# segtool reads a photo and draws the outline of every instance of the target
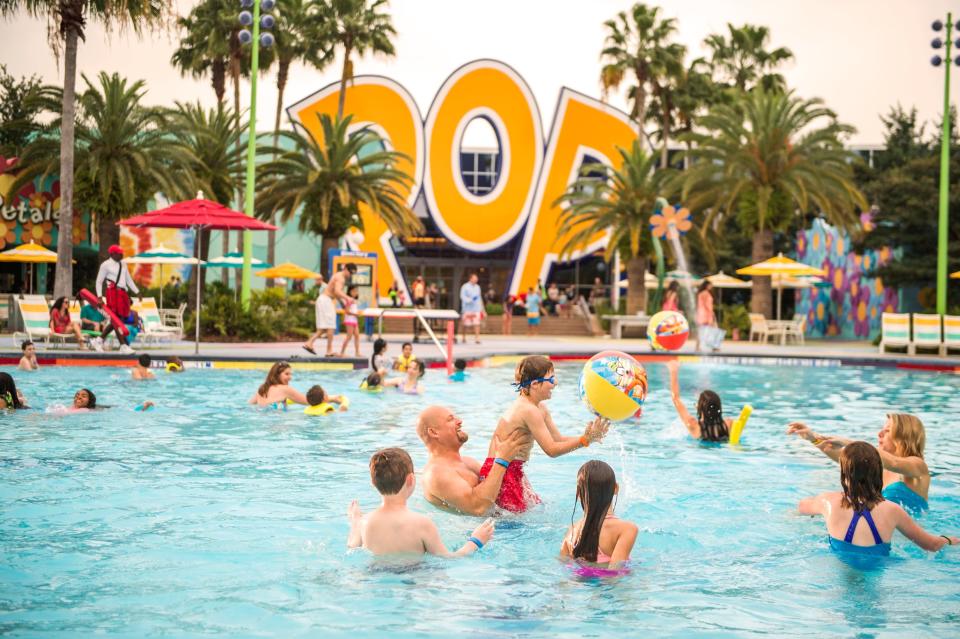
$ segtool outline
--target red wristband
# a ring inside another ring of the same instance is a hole
[[[581,435],[579,439],[579,441],[582,447],[589,447],[590,443],[588,439],[587,439],[585,435]]]

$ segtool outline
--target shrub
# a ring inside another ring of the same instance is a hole
[[[742,336],[748,334],[750,329],[751,324],[747,308],[741,304],[734,304],[728,305],[724,304],[719,306],[722,312],[720,325],[726,332],[728,338],[732,338],[732,332],[734,328],[739,329]]]

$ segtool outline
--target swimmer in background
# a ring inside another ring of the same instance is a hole
[[[383,377],[380,372],[371,372],[360,385],[360,389],[369,392],[377,392],[382,391],[383,387],[382,385]]]
[[[697,402],[697,414],[696,419],[689,413],[680,396],[679,381],[678,376],[680,363],[676,358],[666,362],[666,366],[669,372],[672,401],[678,415],[692,437],[703,441],[718,442],[728,441],[732,420],[723,417],[721,400],[717,393],[711,390],[702,391]]]
[[[883,466],[883,495],[885,499],[898,503],[915,515],[928,509],[928,497],[931,478],[928,467],[923,457],[925,442],[925,429],[920,419],[913,415],[897,413],[890,413],[878,435],[878,450]],[[838,461],[845,446],[853,441],[845,438],[818,434],[801,421],[789,424],[787,433],[796,435],[810,442],[834,461]]]
[[[468,363],[463,359],[457,359],[454,363],[455,372],[448,376],[448,380],[455,382],[465,382],[469,377],[465,370]]]
[[[385,353],[388,345],[386,341],[382,338],[378,338],[374,341],[373,348],[373,353],[371,357],[370,363],[372,371],[381,375],[381,377],[386,375],[387,371],[391,368],[389,360]]]
[[[369,466],[372,483],[382,497],[381,506],[367,515],[363,514],[356,500],[352,501],[348,510],[350,529],[347,544],[349,548],[361,547],[376,555],[417,555],[430,554],[448,558],[468,556],[481,548],[493,537],[494,529],[492,519],[488,519],[478,526],[459,550],[450,552],[441,539],[437,527],[428,517],[409,511],[407,501],[414,492],[416,481],[412,460],[407,452],[400,448],[386,448],[378,451],[370,458]]]
[[[570,526],[561,546],[561,556],[592,563],[613,570],[620,568],[621,564],[629,559],[638,531],[636,524],[616,518],[613,501],[619,490],[614,471],[608,464],[598,460],[591,460],[582,465],[578,472],[575,507],[578,503],[583,510],[583,517]]]
[[[576,437],[563,436],[555,424],[547,406],[543,403],[551,398],[553,389],[557,386],[556,373],[551,360],[542,356],[529,356],[522,359],[514,376],[518,381],[514,384],[519,395],[501,417],[493,435],[487,457],[479,473],[481,482],[488,476],[496,459],[497,441],[506,441],[518,430],[532,438],[549,457],[557,457],[602,440],[609,428],[609,421],[599,417],[586,425],[583,435]],[[516,456],[506,467],[506,473],[496,503],[500,507],[515,513],[523,512],[540,501],[530,486],[523,469],[524,462],[528,461],[533,445],[532,441],[517,452]]]
[[[264,382],[250,399],[248,403],[260,407],[285,408],[288,399],[295,404],[308,405],[307,397],[289,385],[293,375],[292,368],[288,362],[277,362],[270,369]]]
[[[413,345],[409,342],[402,343],[402,352],[400,356],[393,361],[393,370],[401,372],[406,372],[409,365],[417,359],[413,353]]]
[[[21,345],[23,355],[20,360],[18,366],[18,370],[30,371],[34,371],[39,369],[36,353],[36,347],[32,341],[26,340]]]
[[[960,544],[960,539],[944,535],[936,536],[924,531],[901,506],[884,498],[881,493],[884,472],[880,452],[867,442],[850,442],[843,447],[839,454],[842,491],[823,493],[815,497],[805,498],[799,502],[799,513],[803,515],[823,515],[827,527],[830,545],[834,550],[876,556],[887,556],[890,552],[890,543],[894,530],[898,530],[918,546],[928,551],[939,551],[944,545]]]
[[[166,370],[171,373],[182,373],[184,370],[184,362],[180,357],[176,356],[169,356],[166,361]]]
[[[152,359],[149,354],[144,353],[144,354],[139,355],[137,362],[131,373],[132,379],[135,380],[151,380],[155,379],[155,375],[150,369]]]
[[[314,385],[307,391],[306,396],[307,401],[310,406],[319,406],[323,404],[331,405],[336,404],[340,413],[347,410],[345,399],[343,395],[332,396],[327,394],[323,388],[319,385]]]
[[[425,376],[425,363],[414,359],[409,365],[406,370],[406,375],[402,377],[381,380],[382,387],[396,387],[401,393],[414,395],[424,393],[424,388],[419,380]]]
[[[29,408],[23,396],[16,386],[13,377],[8,373],[4,372],[0,372],[0,409],[22,409]]]

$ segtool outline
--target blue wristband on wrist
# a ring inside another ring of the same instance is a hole
[[[484,545],[480,540],[473,536],[469,536],[471,537],[468,537],[468,541],[474,543],[477,547],[478,550],[483,548]]]
[[[502,458],[495,458],[494,463],[500,465],[506,469],[509,468],[510,462]]]

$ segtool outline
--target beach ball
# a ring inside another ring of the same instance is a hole
[[[646,372],[642,365],[629,355],[618,351],[604,351],[595,355],[585,363],[579,381],[579,393],[581,401],[596,415],[615,421],[621,421],[637,414],[641,409],[646,397],[648,385]]]
[[[689,336],[689,325],[683,314],[676,311],[668,310],[659,312],[652,316],[648,325],[647,332],[651,347],[655,350],[677,350],[681,348]]]

